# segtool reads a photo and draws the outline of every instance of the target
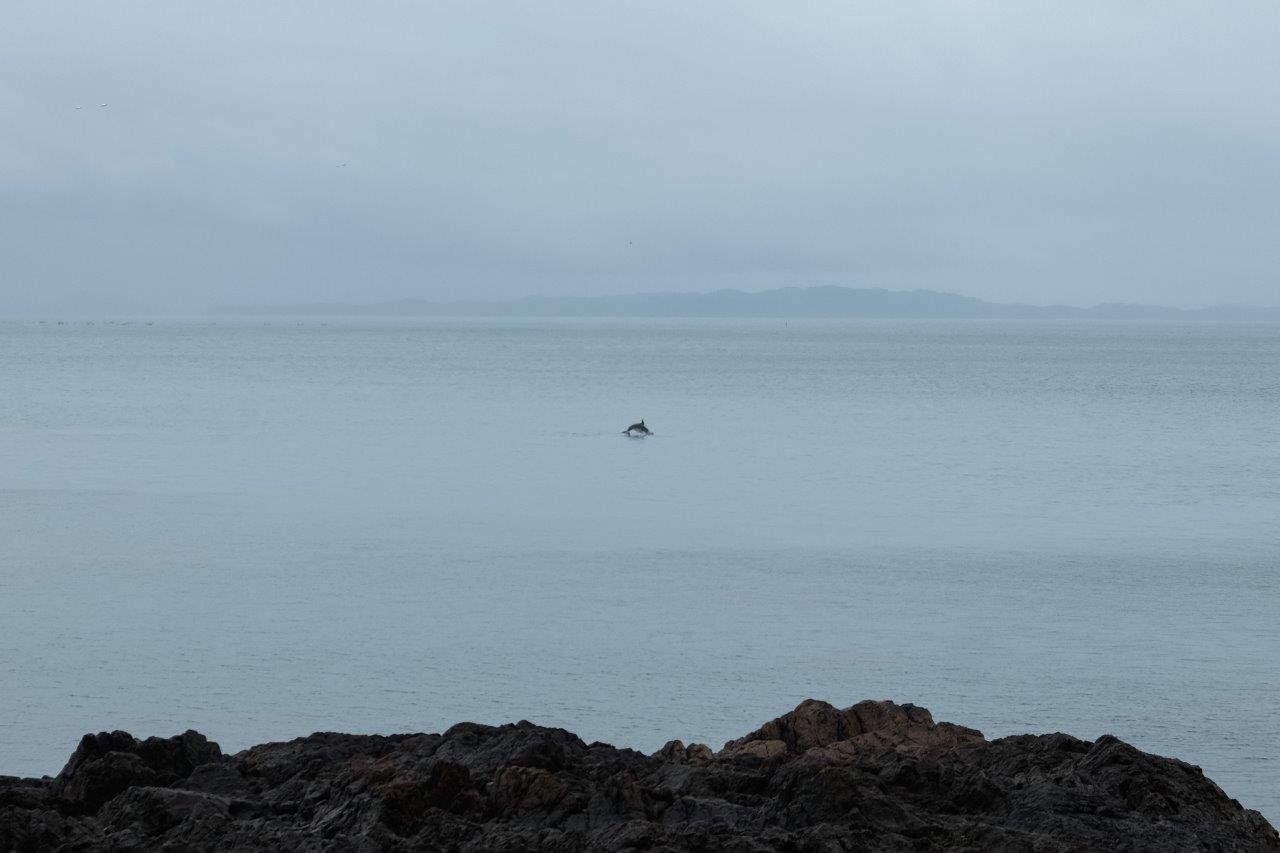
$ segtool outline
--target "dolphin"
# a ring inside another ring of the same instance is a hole
[[[646,426],[643,418],[640,422],[630,425],[623,433],[632,437],[636,432],[641,436],[651,435],[652,431]]]

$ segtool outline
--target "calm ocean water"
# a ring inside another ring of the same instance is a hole
[[[648,752],[672,736],[720,744],[813,695],[843,705],[868,697],[912,701],[991,735],[1064,730],[1089,739],[1109,731],[1145,749],[1198,763],[1235,798],[1280,818],[1280,327],[943,322],[246,320],[241,322],[0,323],[0,774],[56,773],[84,731],[116,728],[164,736],[194,726],[230,750],[313,732],[438,730],[458,720],[533,720]],[[618,431],[643,416],[657,435],[627,440]]]

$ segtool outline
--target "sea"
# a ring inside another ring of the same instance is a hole
[[[198,729],[230,751],[323,730],[380,733],[441,730],[458,721],[532,721],[649,752],[673,738],[719,746],[813,696],[843,707],[866,698],[913,702],[989,736],[1064,731],[1089,740],[1110,732],[1146,750],[1199,764],[1230,796],[1280,822],[1280,325],[957,321],[347,318],[0,322],[0,774],[56,774],[84,732],[123,729],[144,737]],[[654,435],[629,439],[621,430],[643,417]]]

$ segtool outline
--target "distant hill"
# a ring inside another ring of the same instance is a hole
[[[706,292],[641,293],[613,296],[575,297],[534,297],[502,302],[437,302],[406,300],[373,304],[332,303],[260,306],[235,306],[218,309],[215,313],[245,316],[266,315],[310,316],[315,315],[404,316],[695,317],[942,319],[1066,319],[1225,321],[1280,321],[1280,307],[1223,305],[1194,309],[1181,309],[1161,306],[1111,303],[1085,308],[1061,305],[1043,306],[995,303],[956,294],[928,290],[892,291],[881,288],[793,287],[753,292],[729,289]]]

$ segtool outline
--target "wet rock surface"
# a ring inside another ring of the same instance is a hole
[[[523,723],[496,727],[460,723],[442,734],[368,736],[322,733],[284,743],[263,744],[230,757],[198,733],[139,741],[123,731],[85,736],[57,778],[0,777],[0,851],[247,850],[696,850],[777,851],[1000,850],[1016,851],[1147,850],[1280,851],[1280,836],[1259,814],[1242,808],[1192,765],[1142,752],[1110,735],[1089,743],[1064,734],[1026,735],[987,741],[976,730],[934,721],[927,709],[884,701],[861,702],[846,709],[811,700],[715,753],[705,745],[672,741],[651,756],[601,743],[586,744],[570,732]]]

